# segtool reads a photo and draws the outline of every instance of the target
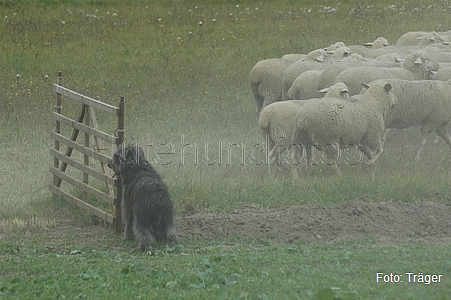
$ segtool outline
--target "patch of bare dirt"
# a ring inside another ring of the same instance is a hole
[[[451,206],[430,202],[418,204],[412,204],[400,202],[386,202],[374,203],[355,201],[351,201],[343,204],[333,206],[307,205],[268,209],[253,207],[244,207],[229,213],[220,213],[208,211],[195,213],[190,215],[178,215],[176,221],[179,233],[179,240],[183,244],[186,239],[195,238],[203,240],[215,240],[226,237],[244,237],[252,240],[263,238],[276,242],[289,243],[302,239],[307,239],[325,242],[331,242],[339,240],[359,240],[371,237],[380,243],[391,243],[404,242],[412,239],[436,243],[451,243]],[[73,245],[88,245],[95,248],[104,246],[106,241],[117,249],[126,249],[127,245],[117,242],[118,237],[110,226],[96,226],[87,224],[81,228],[69,222],[58,223],[56,227],[25,231],[24,235],[46,235],[47,246],[64,247],[73,247]],[[0,241],[8,235],[0,234]],[[28,239],[22,241],[26,243]]]
[[[278,242],[291,242],[301,239],[312,239],[324,241],[330,241],[346,239],[363,239],[369,236],[374,236],[379,242],[404,241],[411,239],[426,240],[436,242],[451,242],[451,206],[430,202],[418,204],[412,204],[400,202],[391,202],[371,203],[355,201],[351,201],[335,206],[307,205],[272,209],[264,209],[252,207],[247,207],[228,213],[203,212],[187,216],[178,216],[177,223],[181,239],[192,237],[209,240],[225,237],[240,236],[255,238],[261,237]]]

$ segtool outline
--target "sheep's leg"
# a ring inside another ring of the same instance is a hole
[[[288,141],[285,141],[285,143],[281,144],[278,145],[278,165],[281,170],[286,174],[289,174],[290,172],[290,168],[285,165],[289,164],[291,163],[285,158],[285,164],[284,164],[281,156],[289,147],[288,145],[287,147]]]
[[[302,163],[304,159],[300,159],[303,157],[303,151],[304,147],[300,145],[296,144],[292,144],[286,148],[289,152],[289,155],[288,155],[291,160],[289,163],[291,166],[291,174],[296,177],[297,177],[297,166],[301,164]]]
[[[343,174],[342,173],[338,166],[338,162],[340,157],[340,149],[339,145],[334,145],[328,144],[323,147],[323,149],[326,159],[326,164],[331,166],[335,170],[337,174],[341,176]]]
[[[391,130],[387,128],[386,130],[385,128],[382,138],[382,146],[384,145],[387,137],[390,131]]]
[[[284,145],[276,145],[278,144],[274,145],[269,153],[268,158],[268,174],[271,176],[276,174],[276,169],[279,168],[283,170],[284,172],[288,172],[288,169],[284,166],[282,165],[281,160],[281,155],[286,149],[287,148],[282,146]],[[282,150],[280,149],[283,148]]]
[[[305,147],[301,142],[301,138],[297,131],[296,124],[294,126],[294,130],[292,134],[291,144],[287,147],[291,152],[291,156],[292,160],[291,164],[293,173],[295,173],[298,165],[304,161],[300,158],[303,156],[303,152],[305,148]],[[293,149],[291,148],[296,147]]]
[[[369,145],[364,144],[363,143],[359,149],[365,154],[365,155],[369,161],[368,162],[373,160],[373,156],[372,151],[368,146]]]
[[[415,162],[419,162],[420,160],[424,145],[425,145],[427,141],[429,136],[432,132],[431,130],[426,130],[428,131],[422,131],[421,136],[421,143],[419,148],[417,152],[417,154],[415,158]],[[438,131],[438,128],[437,129]]]
[[[258,93],[258,89],[256,87],[254,92],[254,86],[252,86],[253,90],[254,100],[255,100],[256,108],[257,118],[259,117],[260,113],[263,108],[265,99]]]
[[[310,167],[313,163],[314,158],[313,155],[313,146],[307,145],[305,148],[306,155],[307,161],[307,165],[309,169]]]
[[[375,155],[371,158],[369,159],[368,163],[370,164],[374,164],[375,162],[383,151],[382,143],[381,143],[376,151]],[[367,146],[363,146],[366,147],[369,149]]]
[[[274,145],[268,155],[268,175],[271,176],[274,174],[275,166],[275,164],[276,158],[274,157],[276,148],[277,148],[277,145]]]
[[[442,124],[436,129],[436,133],[442,138],[443,138],[450,148],[451,148],[451,138],[448,132],[447,133],[446,125],[448,124]]]

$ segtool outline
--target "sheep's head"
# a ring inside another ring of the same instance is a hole
[[[390,45],[388,41],[383,37],[378,37],[375,41],[371,43],[366,43],[362,45],[366,46],[370,46],[372,50],[373,49],[377,49],[385,47]]]
[[[318,93],[325,93],[324,98],[339,98],[349,100],[349,93],[348,88],[345,83],[339,82],[330,87],[319,90]]]
[[[322,63],[328,62],[329,59],[326,51],[322,49],[317,49],[308,53],[306,58],[304,59],[306,60],[310,60]]]
[[[352,51],[347,47],[341,47],[337,49],[330,53],[329,51],[328,54],[331,54],[332,58],[336,59],[340,59],[348,57],[352,54]]]
[[[439,69],[439,63],[429,57],[429,55],[425,55],[427,56],[422,56],[421,59],[425,68],[426,72],[426,78],[424,79],[430,80],[434,79]]]
[[[380,94],[382,90],[382,93],[386,98],[383,99],[388,99],[388,103],[390,108],[395,108],[397,104],[397,99],[395,93],[394,93],[392,84],[386,81],[380,80],[375,82],[374,82],[369,85],[365,83],[361,83],[361,85],[367,89],[367,93],[376,93]]]
[[[437,73],[439,69],[439,63],[435,60],[425,52],[419,51],[411,54],[406,57],[403,63],[404,67],[407,63],[407,69],[411,65],[416,70],[420,69],[423,74],[422,79],[426,80],[430,80],[434,79],[434,78]]]
[[[417,40],[419,41],[418,45],[421,46],[426,46],[437,43],[442,43],[443,41],[442,37],[436,32],[431,32],[429,33],[416,39]]]
[[[323,49],[328,53],[332,53],[337,49],[341,47],[346,47],[346,45],[342,42],[336,42],[336,43],[329,46],[329,47]]]

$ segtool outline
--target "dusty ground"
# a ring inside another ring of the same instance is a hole
[[[176,221],[181,244],[192,237],[202,240],[215,240],[225,237],[243,237],[248,240],[267,239],[276,242],[290,243],[302,239],[307,239],[325,242],[354,239],[361,240],[369,237],[380,243],[396,243],[412,240],[418,240],[436,243],[451,243],[451,206],[429,202],[418,204],[411,204],[399,202],[386,202],[374,203],[352,201],[334,206],[309,205],[286,207],[274,209],[265,209],[254,207],[245,207],[229,213],[199,212],[188,215],[179,214]],[[88,245],[95,248],[105,246],[105,240],[110,240],[109,244],[120,250],[126,249],[124,243],[117,243],[117,237],[110,226],[96,226],[87,224],[81,228],[69,223],[61,222],[49,228],[42,228],[38,230],[26,231],[24,235],[38,235],[46,241],[47,245],[58,247],[73,247],[73,245]],[[0,241],[8,236],[0,233]],[[22,239],[26,243],[32,239]]]
[[[215,239],[228,236],[264,237],[277,242],[291,242],[301,239],[312,239],[326,241],[332,241],[342,239],[361,239],[371,236],[381,242],[388,241],[405,241],[412,239],[428,240],[435,242],[451,242],[451,206],[434,203],[411,204],[399,202],[390,202],[372,203],[353,201],[334,206],[307,205],[274,209],[263,209],[251,207],[247,207],[228,213],[218,213],[208,212],[198,213],[188,216],[182,216],[177,220],[181,238],[193,236],[203,239]]]

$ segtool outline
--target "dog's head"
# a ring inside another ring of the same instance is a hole
[[[111,160],[108,163],[108,167],[112,169],[115,173],[113,177],[116,175],[123,177],[127,166],[142,165],[149,165],[149,162],[145,158],[144,153],[141,147],[137,145],[129,145],[127,146],[121,145],[113,155]]]

